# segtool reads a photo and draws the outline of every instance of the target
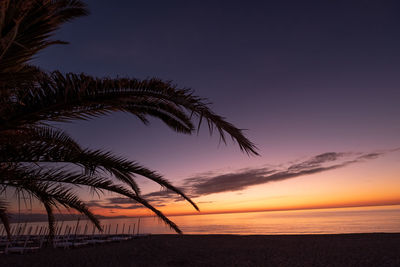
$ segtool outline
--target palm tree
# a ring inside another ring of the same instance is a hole
[[[224,143],[228,134],[239,145],[240,149],[248,154],[257,155],[255,146],[243,135],[242,131],[211,110],[206,100],[195,96],[191,90],[179,88],[171,83],[156,79],[139,80],[128,78],[100,78],[82,74],[54,72],[45,72],[29,63],[32,57],[39,51],[51,45],[65,42],[49,39],[55,31],[65,22],[88,13],[86,5],[78,0],[23,0],[17,1],[3,0],[0,4],[0,189],[2,193],[9,188],[39,200],[43,205],[48,215],[50,236],[54,235],[54,209],[61,207],[75,210],[85,215],[101,230],[99,221],[74,191],[76,187],[88,187],[98,193],[106,191],[125,196],[151,210],[168,225],[180,234],[180,229],[157,209],[140,196],[140,189],[134,178],[138,175],[143,176],[180,195],[198,210],[196,204],[180,190],[172,185],[159,174],[133,161],[114,155],[113,152],[83,148],[65,132],[52,126],[51,122],[64,122],[94,118],[113,112],[129,112],[148,125],[148,116],[157,117],[176,132],[190,134],[199,129],[203,120],[207,124],[211,134],[215,129]],[[6,203],[0,200],[0,218],[8,231],[8,225]]]

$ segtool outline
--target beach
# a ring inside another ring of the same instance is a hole
[[[306,235],[152,235],[118,243],[114,243],[71,249],[57,249],[45,248],[36,253],[21,255],[0,255],[1,266],[144,266],[400,266],[400,233],[373,233],[369,234]]]

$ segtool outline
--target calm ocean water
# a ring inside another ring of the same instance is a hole
[[[245,213],[213,214],[182,216],[170,216],[169,218],[177,224],[185,234],[325,234],[348,233],[396,232],[400,232],[400,206],[388,206],[384,207],[350,208],[290,211],[258,212]],[[168,234],[174,233],[157,218],[153,217],[142,217],[139,222],[139,218],[109,219],[100,221],[105,227],[105,232],[111,234],[132,232],[134,228],[137,234],[139,224],[139,233]],[[66,226],[75,227],[78,225],[78,233],[93,233],[93,228],[86,220],[82,220],[78,223],[73,221],[58,222],[58,228],[63,227],[60,232],[64,233]],[[25,227],[26,231],[32,226],[31,232],[33,233],[38,227],[46,225],[46,223],[30,223]],[[12,224],[16,227],[25,226],[23,222],[19,224]]]

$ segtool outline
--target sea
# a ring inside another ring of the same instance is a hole
[[[369,233],[400,233],[400,205],[393,206],[324,209],[285,211],[274,211],[239,213],[209,214],[201,214],[169,217],[181,229],[184,234],[223,234],[246,235],[315,234]],[[104,229],[103,234],[174,234],[175,232],[167,226],[158,217],[132,217],[134,218],[102,219],[101,223]],[[100,234],[89,221],[83,219],[78,221],[58,221],[56,233],[61,234]],[[20,222],[11,224],[15,234],[36,234],[43,233],[47,222]],[[0,234],[5,235],[4,229],[0,229]]]

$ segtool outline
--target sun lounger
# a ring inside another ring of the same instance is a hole
[[[108,240],[113,241],[111,242],[116,242],[125,241],[130,239],[129,237],[115,236],[113,237],[108,238]]]

